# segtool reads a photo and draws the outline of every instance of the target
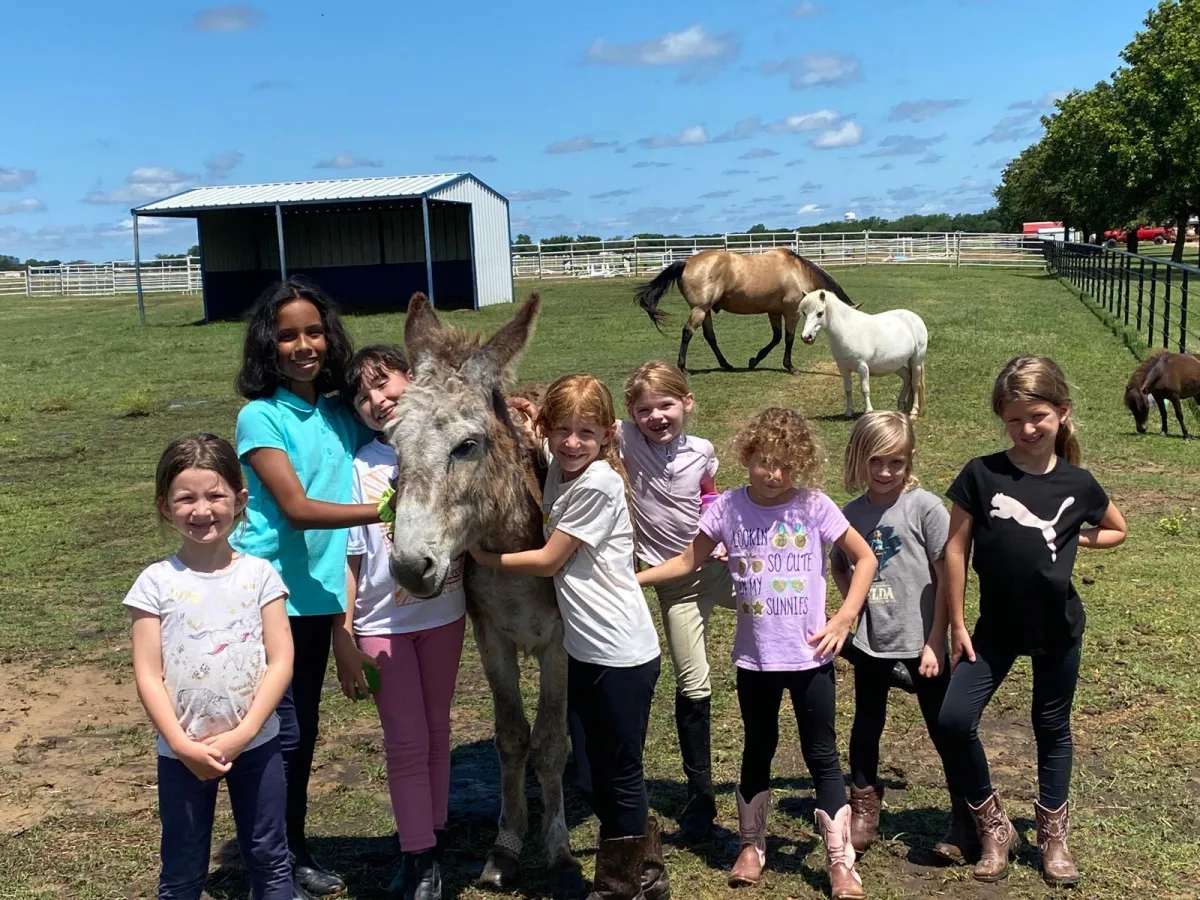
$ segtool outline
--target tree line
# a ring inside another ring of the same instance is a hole
[[[1163,0],[1147,14],[1143,27],[1119,55],[1123,65],[1088,91],[1074,91],[1055,103],[1055,111],[1041,118],[1046,134],[1007,165],[996,191],[997,212],[1006,227],[1014,228],[1024,221],[1054,220],[1103,242],[1106,229],[1124,229],[1136,250],[1136,229],[1142,225],[1173,223],[1176,230],[1172,259],[1181,262],[1190,216],[1200,209],[1200,0]]]

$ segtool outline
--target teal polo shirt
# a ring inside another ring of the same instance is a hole
[[[321,396],[314,406],[284,388],[278,388],[271,397],[253,400],[239,411],[236,428],[236,450],[244,466],[249,496],[244,526],[236,529],[230,540],[236,550],[268,560],[280,574],[289,592],[286,609],[291,616],[328,615],[345,611],[347,529],[293,530],[275,500],[245,460],[248,452],[266,448],[285,451],[309,499],[350,504],[354,455],[359,445],[374,436],[339,399]]]

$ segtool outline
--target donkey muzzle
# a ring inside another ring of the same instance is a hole
[[[399,586],[403,588],[412,596],[424,599],[433,597],[440,593],[449,569],[449,560],[437,554],[427,546],[415,546],[409,545],[402,548],[394,547],[389,560],[391,573]]]

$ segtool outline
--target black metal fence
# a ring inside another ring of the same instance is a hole
[[[1194,289],[1200,289],[1200,268],[1183,264],[1089,244],[1046,242],[1047,261],[1059,276],[1067,279],[1082,292],[1091,295],[1099,305],[1115,318],[1144,336],[1148,347],[1161,347],[1186,352],[1200,348],[1200,336],[1194,321],[1189,322],[1189,294]]]

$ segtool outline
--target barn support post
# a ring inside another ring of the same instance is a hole
[[[287,279],[286,254],[284,240],[284,232],[282,218],[281,206],[277,203],[275,206],[275,214],[279,254],[280,274],[281,281]]]
[[[134,247],[135,281],[138,303],[140,324],[145,327],[146,323],[143,289],[140,272],[140,252],[138,218],[134,212],[133,217],[133,237]]]
[[[424,240],[425,261],[427,280],[427,296],[431,307],[436,309],[434,290],[430,220],[430,210],[427,196],[422,195],[422,213]]]

